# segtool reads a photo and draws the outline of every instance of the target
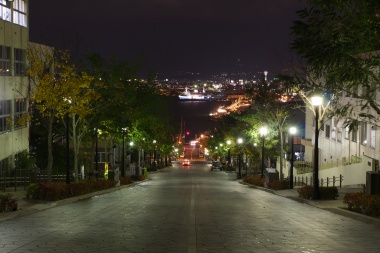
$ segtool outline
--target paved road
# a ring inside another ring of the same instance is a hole
[[[355,252],[380,252],[380,232],[378,227],[364,223],[257,189],[250,188],[235,181],[235,175],[222,172],[211,172],[207,165],[193,164],[188,168],[183,168],[179,165],[151,175],[150,180],[131,188],[127,188],[104,195],[57,207],[29,215],[0,222],[0,253],[47,252],[94,252],[98,253],[119,252],[233,252]]]

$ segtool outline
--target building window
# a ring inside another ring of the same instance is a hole
[[[326,138],[330,138],[330,125],[326,124],[325,135]]]
[[[23,49],[14,48],[14,75],[19,75],[17,76],[24,75],[25,71],[25,53]]]
[[[367,143],[367,123],[365,122],[361,122],[360,136],[360,140],[362,145],[366,145]]]
[[[336,133],[335,120],[336,119],[332,118],[331,123],[331,138],[335,140],[336,138]]]
[[[14,106],[15,110],[14,117],[14,124],[15,128],[27,127],[27,120],[28,116],[27,111],[27,103],[26,99],[22,98],[19,98],[14,100]]]
[[[349,121],[346,121],[347,126],[345,128],[345,139],[347,139],[348,141],[349,137],[350,130],[348,125]]]
[[[357,129],[352,129],[351,133],[352,131],[352,135],[351,138],[352,136],[351,140],[354,142],[357,142],[357,131],[358,133]]]
[[[27,27],[26,5],[24,0],[14,0],[13,7],[14,11],[13,12],[13,23],[25,27]]]
[[[0,19],[10,22],[11,22],[11,10],[10,6],[11,2],[4,0],[0,0]]]
[[[12,48],[4,46],[0,46],[0,75],[11,75],[11,68],[10,70],[11,62],[11,55],[10,53]]]
[[[371,148],[375,148],[376,146],[376,126],[371,126],[370,133],[370,146]]]
[[[8,158],[6,158],[2,160],[0,160],[0,177],[2,178],[6,176],[10,166],[9,167],[10,163],[10,159],[11,160],[9,156]]]
[[[337,140],[338,142],[342,142],[342,128],[337,128]]]
[[[10,126],[11,120],[11,100],[0,100],[0,133],[8,131],[12,130],[11,129],[11,124]]]

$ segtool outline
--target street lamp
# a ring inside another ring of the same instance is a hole
[[[98,180],[98,171],[99,173],[98,168],[98,129],[96,128],[94,128],[96,140],[95,147],[96,154],[95,155],[95,161],[96,165],[95,170],[96,170],[95,175],[96,180]]]
[[[295,127],[291,127],[289,130],[289,131],[291,135],[291,153],[290,170],[290,183],[289,188],[292,189],[293,189],[293,179],[294,181],[293,174],[294,156],[294,136],[297,130]]]
[[[264,157],[264,147],[265,137],[267,133],[267,129],[266,127],[262,127],[260,130],[260,134],[262,138],[262,159],[261,174],[261,178],[265,177],[264,176],[264,168],[265,164]]]
[[[230,150],[230,146],[228,146],[232,143],[231,142],[230,140],[227,140],[228,150],[228,159],[227,157],[228,161],[228,165],[231,166],[231,159]]]
[[[121,160],[122,165],[121,172],[121,176],[124,177],[125,175],[125,165],[124,161],[125,151],[125,133],[127,129],[128,128],[122,128],[123,135],[122,138],[122,162]]]
[[[66,184],[70,184],[70,153],[69,140],[70,136],[69,131],[69,115],[67,112],[65,116],[66,118]]]
[[[153,140],[154,147],[153,160],[153,170],[155,171],[157,169],[156,162],[156,140]]]
[[[238,162],[238,167],[239,171],[238,176],[239,180],[241,177],[241,158],[242,160],[241,155],[241,151],[239,151]],[[237,142],[240,146],[243,142],[243,139],[242,138],[238,138]]]
[[[322,103],[322,97],[315,95],[311,98],[312,107],[313,105],[315,112],[315,138],[314,143],[315,141],[314,148],[314,180],[313,185],[314,187],[312,199],[316,200],[320,199],[319,182],[319,149],[318,145],[319,137],[319,108]]]

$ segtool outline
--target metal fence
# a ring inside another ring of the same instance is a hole
[[[34,173],[30,170],[20,170],[14,169],[16,170],[12,170],[12,173],[5,173],[3,172],[0,179],[0,190],[5,191],[7,187],[8,188],[13,187],[16,192],[17,188],[23,188],[25,191],[27,186],[31,183],[31,174]]]
[[[322,186],[328,186],[326,187],[333,186],[333,187],[337,186],[337,183],[339,183],[339,188],[341,188],[342,187],[343,177],[342,175],[339,175],[339,177],[333,176],[334,177],[320,178],[319,181],[319,185]],[[301,176],[297,176],[295,177],[294,178],[294,185],[298,186],[313,185],[313,177]]]

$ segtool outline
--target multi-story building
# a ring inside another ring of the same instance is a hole
[[[27,117],[28,111],[28,98],[29,88],[28,79],[25,73],[25,51],[28,46],[29,37],[28,20],[28,1],[20,0],[0,0],[0,177],[5,176],[8,172],[14,168],[14,160],[18,153],[27,150],[29,146],[29,129]]]
[[[328,179],[331,187],[333,178],[337,179],[343,179],[341,186],[353,186],[366,185],[367,171],[379,171],[380,149],[380,134],[375,122],[363,119],[362,118],[357,127],[350,130],[344,123],[351,118],[359,120],[362,112],[372,115],[377,119],[376,113],[373,109],[368,107],[363,109],[359,99],[347,95],[343,93],[339,101],[340,104],[350,103],[354,109],[347,119],[337,119],[337,117],[322,120],[320,125],[318,150],[319,172],[319,179],[323,179],[325,187]],[[310,179],[313,175],[312,171],[314,159],[315,131],[315,117],[313,111],[309,108],[306,109],[306,127],[305,138],[301,141],[305,148],[305,163],[298,167],[296,165],[295,175],[301,177]],[[379,102],[379,92],[375,96],[377,102]],[[358,92],[366,92],[360,88]],[[334,185],[341,184],[337,180]]]

